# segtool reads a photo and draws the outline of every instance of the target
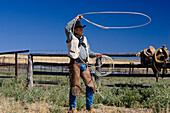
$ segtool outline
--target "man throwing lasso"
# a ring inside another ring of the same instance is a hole
[[[79,15],[76,17],[66,25],[65,30],[66,35],[67,37],[67,41],[66,41],[68,49],[68,55],[70,59],[69,68],[70,85],[69,100],[70,111],[74,113],[76,112],[76,96],[78,96],[80,94],[81,90],[80,77],[82,78],[86,86],[86,108],[87,110],[92,112],[94,111],[93,102],[93,95],[95,91],[93,82],[91,74],[87,64],[88,60],[89,62],[89,57],[96,57],[101,58],[102,55],[98,53],[93,53],[95,52],[90,51],[90,48],[87,39],[83,34],[84,33],[83,28],[87,26],[86,25],[82,26],[80,21],[78,21],[84,17],[81,15]]]

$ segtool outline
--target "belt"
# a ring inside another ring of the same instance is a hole
[[[70,63],[76,63],[74,62],[82,63],[86,63],[87,61],[88,60],[83,60],[83,61],[79,58],[76,59],[70,58]]]

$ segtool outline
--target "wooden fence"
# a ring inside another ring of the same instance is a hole
[[[3,55],[14,54],[15,56],[14,60],[15,58],[15,63],[0,63],[0,66],[15,66],[15,76],[0,76],[0,78],[17,78],[18,76],[18,54],[23,53],[29,52],[29,50],[23,50],[19,51],[15,51],[5,52],[1,52],[0,55]]]
[[[36,66],[55,66],[68,68],[68,63],[60,63],[42,62],[34,62],[34,57],[38,57],[36,56],[43,57],[67,57],[67,54],[51,54],[33,53],[28,55],[28,74],[27,78],[28,82],[28,87],[33,87],[33,84],[35,81],[33,81],[33,75],[53,75],[64,76],[68,76],[69,74],[69,72],[67,71],[54,72],[44,71],[34,71],[33,67]],[[148,72],[148,69],[152,67],[148,65],[144,65],[131,63],[129,64],[115,64],[114,68],[128,68],[129,72],[126,74],[118,74],[112,73],[105,77],[157,77],[153,74],[149,74]],[[136,53],[105,53],[103,54],[112,57],[136,57]],[[144,73],[142,74],[134,73],[134,69],[137,68],[144,68],[146,69],[146,73],[144,75]],[[164,73],[160,75],[163,77],[170,77],[170,73]],[[44,82],[46,81],[39,82],[37,80],[36,83],[52,83],[56,84],[53,82]],[[170,68],[170,63],[167,63],[166,67],[165,67],[162,69]],[[103,66],[105,67],[109,66],[107,64]]]

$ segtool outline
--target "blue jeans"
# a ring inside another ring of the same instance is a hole
[[[93,88],[86,85],[86,108],[89,108],[93,106]],[[71,91],[70,89],[69,96],[69,103],[70,109],[71,111],[73,107],[76,108],[76,96],[72,95]],[[82,72],[86,70],[87,68],[86,64],[82,64],[78,62],[75,63],[81,64],[80,65],[80,72]]]
[[[86,84],[86,108],[89,108],[93,106],[93,90],[90,86],[89,88]],[[69,96],[69,103],[70,109],[71,111],[73,107],[76,108],[76,96],[72,95],[71,90],[70,89]]]

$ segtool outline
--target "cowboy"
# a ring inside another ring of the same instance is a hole
[[[93,97],[94,91],[95,91],[93,82],[92,77],[89,70],[87,63],[89,61],[89,57],[96,57],[101,58],[102,55],[98,53],[95,53],[91,51],[89,45],[85,36],[83,36],[84,31],[83,30],[84,27],[86,27],[86,25],[82,26],[80,21],[78,21],[84,17],[82,15],[78,15],[71,21],[67,24],[65,28],[65,32],[67,37],[67,41],[66,41],[68,49],[68,55],[70,59],[69,68],[70,85],[69,100],[70,111],[72,112],[76,112],[76,95],[77,97],[80,93],[81,92],[80,77],[82,78],[86,86],[86,108],[88,111],[92,111],[94,110],[93,103]]]

